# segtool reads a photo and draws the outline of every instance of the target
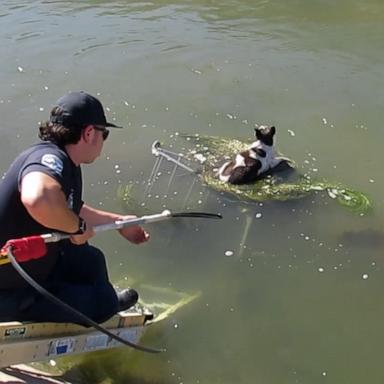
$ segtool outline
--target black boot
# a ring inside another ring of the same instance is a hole
[[[130,308],[136,304],[138,300],[139,296],[136,290],[132,289],[133,288],[129,288],[116,293],[117,294],[119,307],[118,311],[124,311]]]

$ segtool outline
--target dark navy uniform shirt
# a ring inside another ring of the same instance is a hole
[[[50,142],[40,142],[21,153],[12,164],[1,181],[0,186],[0,246],[4,245],[7,240],[33,235],[53,232],[55,230],[42,226],[30,216],[21,201],[20,190],[20,184],[23,177],[28,173],[37,171],[48,175],[55,179],[61,186],[67,200],[68,207],[78,215],[82,206],[82,179],[80,167],[75,165],[64,150]],[[39,259],[29,261],[22,264],[23,268],[36,280],[41,283],[45,281],[52,271],[57,261],[60,244],[47,244],[48,250],[47,255]],[[10,264],[2,264],[0,268],[0,289],[6,289],[22,287],[27,285]]]

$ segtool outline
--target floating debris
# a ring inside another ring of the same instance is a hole
[[[333,199],[336,199],[337,197],[337,190],[333,189],[327,191],[329,197]]]
[[[203,155],[204,154],[198,153],[194,155],[194,158],[202,164],[208,159]]]

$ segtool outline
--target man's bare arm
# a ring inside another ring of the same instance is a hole
[[[79,227],[79,221],[78,217],[72,210],[68,208],[65,195],[59,183],[52,177],[41,172],[32,172],[24,176],[21,182],[21,200],[23,204],[32,218],[44,226],[64,232],[73,233],[77,231]]]

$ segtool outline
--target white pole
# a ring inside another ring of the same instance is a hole
[[[93,227],[94,232],[96,233],[113,229],[118,229],[129,226],[140,225],[160,221],[165,220],[172,217],[172,213],[168,210],[164,210],[163,212],[156,214],[151,215],[147,215],[140,217],[123,220],[118,220],[114,222]],[[67,234],[54,232],[54,233],[45,234],[41,235],[46,243],[57,242],[61,240],[70,238],[73,235]]]

